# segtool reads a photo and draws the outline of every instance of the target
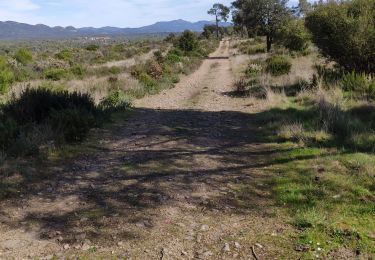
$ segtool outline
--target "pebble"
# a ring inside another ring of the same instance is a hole
[[[66,244],[62,247],[66,250],[68,250],[70,247],[70,245],[68,244]]]
[[[254,244],[259,248],[262,249],[263,247],[264,246],[259,243]]]
[[[181,251],[181,255],[187,256],[185,255],[189,254],[185,251]]]
[[[125,244],[121,241],[116,244],[120,247],[121,247]]]
[[[200,229],[200,231],[207,231],[209,228],[209,226],[207,225],[202,225]]]
[[[213,252],[209,251],[207,251],[203,253],[203,256],[206,257],[210,257],[214,255]]]
[[[228,243],[225,243],[222,250],[225,252],[230,252],[230,247]]]
[[[241,247],[241,245],[237,242],[235,242],[234,245],[237,249],[240,249]]]
[[[90,249],[90,245],[86,244],[84,244],[81,249],[85,251],[89,250]]]

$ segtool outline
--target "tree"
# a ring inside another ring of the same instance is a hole
[[[217,3],[213,5],[213,6],[208,12],[208,14],[215,16],[216,28],[216,33],[218,39],[219,37],[219,22],[222,21],[227,21],[229,17],[230,9],[226,6],[222,4],[218,3]]]
[[[375,0],[354,0],[353,1],[335,2],[331,2],[317,5],[314,10],[306,16],[306,26],[311,31],[313,41],[318,47],[324,55],[335,61],[344,68],[349,71],[357,70],[362,72],[375,73]]]
[[[249,35],[254,34],[261,34],[266,36],[267,44],[267,51],[270,52],[275,36],[277,32],[282,26],[290,15],[290,11],[286,5],[288,0],[236,0],[233,4],[233,8],[243,13],[243,20],[246,27],[248,31]]]
[[[313,5],[307,0],[299,0],[299,3],[297,7],[293,8],[296,15],[300,17],[304,17],[305,16],[310,12],[312,11],[313,7]]]
[[[187,30],[185,30],[179,38],[177,44],[178,48],[183,51],[186,52],[190,52],[195,51],[198,47],[198,40],[196,34],[191,31]]]

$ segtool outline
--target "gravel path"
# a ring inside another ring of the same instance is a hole
[[[253,115],[247,99],[235,99],[226,94],[233,88],[236,57],[231,57],[230,42],[225,39],[216,52],[192,75],[183,78],[175,88],[137,101],[132,116],[125,122],[120,122],[113,131],[101,131],[87,146],[87,151],[63,163],[58,162],[44,171],[39,172],[40,178],[28,183],[28,189],[17,198],[0,202],[0,259],[45,257],[50,260],[54,255],[59,258],[77,256],[85,258],[120,259],[253,259],[253,249],[260,259],[273,259],[278,257],[293,258],[291,246],[287,233],[290,228],[278,214],[271,195],[267,165],[272,152],[257,136],[260,130],[252,125]]]

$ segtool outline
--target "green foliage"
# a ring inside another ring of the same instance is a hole
[[[24,65],[26,65],[30,62],[32,61],[33,57],[31,51],[27,50],[29,49],[22,48],[20,49],[18,49],[15,54],[14,57],[18,62]]]
[[[72,59],[73,55],[73,51],[70,49],[64,49],[62,50],[54,56],[57,56],[55,57],[61,60],[67,60],[67,61]]]
[[[294,19],[291,20],[287,22],[279,31],[277,37],[279,42],[283,45],[290,50],[295,51],[302,51],[307,50],[310,37],[309,33],[306,30],[304,24],[304,20]]]
[[[86,47],[85,49],[89,51],[95,51],[99,50],[100,47],[98,45],[94,44],[91,44],[87,46]]]
[[[139,76],[138,78],[139,82],[149,89],[151,89],[156,88],[158,84],[156,80],[151,77],[151,76],[144,72],[142,72]]]
[[[63,140],[67,142],[73,142],[82,141],[87,134],[90,129],[96,125],[96,119],[94,114],[88,110],[82,107],[73,107],[75,108],[70,108],[55,110],[51,110],[49,116],[49,123],[56,133],[61,133],[64,139]]]
[[[184,31],[180,37],[179,36],[177,47],[186,53],[192,52],[198,49],[198,40],[196,35],[194,32],[187,30],[185,31]]]
[[[100,106],[102,109],[107,110],[113,110],[126,109],[130,107],[131,107],[132,101],[131,97],[121,90],[113,90],[101,101]]]
[[[266,60],[266,71],[270,73],[271,75],[276,76],[280,76],[286,74],[287,74],[290,72],[292,65],[288,58],[284,56],[278,55],[276,55]]]
[[[44,77],[49,80],[57,81],[62,79],[66,77],[69,73],[68,71],[62,68],[51,68],[44,71]]]
[[[375,98],[375,91],[374,93],[375,87],[375,79],[371,78],[371,76],[369,76],[363,73],[356,73],[353,71],[352,73],[348,73],[342,78],[341,82],[342,88],[346,91],[347,91],[360,94],[362,96],[366,96],[370,98]]]
[[[267,50],[269,53],[273,43],[278,31],[289,17],[290,17],[290,13],[287,6],[287,1],[281,0],[253,0],[245,1],[241,0],[237,0],[232,3],[236,17],[235,21],[235,26],[246,27],[249,35],[262,35],[266,36]]]
[[[14,75],[13,71],[9,68],[9,66],[5,57],[1,57],[0,55],[0,94],[3,94],[7,92],[10,86],[14,81],[15,78]]]
[[[0,150],[4,151],[5,150],[12,144],[17,136],[19,129],[18,130],[18,125],[14,119],[7,117],[3,115],[0,115]]]
[[[354,0],[340,2],[330,1],[325,4],[319,4],[315,10],[308,14],[306,18],[306,25],[312,33],[314,43],[320,48],[323,54],[331,58],[347,70],[372,73],[375,71],[375,14],[375,2],[372,0]]]
[[[21,97],[12,99],[9,103],[5,105],[3,109],[4,113],[10,116],[19,123],[22,124],[35,122],[40,123],[46,120],[50,115],[51,111],[55,110],[56,111],[66,109],[84,109],[95,114],[96,108],[92,98],[85,94],[73,93],[69,93],[66,91],[51,91],[53,90],[42,88],[44,89],[28,89],[22,93]]]
[[[164,59],[166,63],[170,64],[174,64],[180,62],[181,62],[182,59],[180,58],[182,57],[174,53],[170,52],[169,52],[165,58],[166,59]]]
[[[72,67],[71,66],[70,70],[73,75],[81,77],[84,76],[85,72],[86,72],[84,67],[81,65],[76,65]]]
[[[110,74],[114,74],[114,75],[122,73],[121,72],[121,68],[117,66],[113,66],[111,67],[110,67],[108,71],[109,71]]]

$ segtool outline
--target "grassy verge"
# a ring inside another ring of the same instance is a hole
[[[280,208],[281,218],[290,219],[290,224],[295,227],[295,234],[292,233],[295,249],[303,259],[324,258],[332,259],[345,257],[349,259],[370,257],[375,255],[375,174],[375,105],[372,96],[358,87],[371,84],[367,77],[340,73],[311,63],[311,68],[299,67],[298,58],[289,57],[291,68],[277,76],[270,75],[266,68],[270,59],[252,61],[244,72],[243,78],[236,83],[233,96],[237,98],[255,98],[260,110],[255,116],[254,124],[260,129],[259,140],[264,143],[271,144],[274,149],[278,151],[268,162],[267,171],[271,172],[273,177],[269,180],[275,204]],[[299,79],[294,75],[302,75],[306,77]],[[349,81],[354,87],[347,87]],[[305,75],[308,70],[311,75]]]

